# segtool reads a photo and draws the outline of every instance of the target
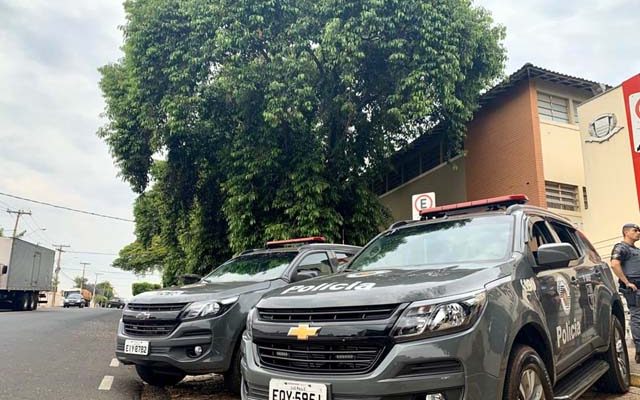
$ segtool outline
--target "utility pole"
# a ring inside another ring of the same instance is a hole
[[[14,210],[6,209],[7,213],[12,214],[16,214],[16,220],[14,228],[13,236],[12,237],[16,239],[19,220],[22,215],[32,215],[31,211],[19,210]]]
[[[86,266],[91,264],[87,262],[82,262],[79,264],[83,265],[82,276],[82,278],[80,287],[81,291],[84,287],[85,271]]]
[[[61,269],[61,261],[62,253],[64,252],[63,248],[69,248],[70,246],[71,245],[66,245],[60,244],[58,245],[53,245],[54,248],[58,251],[58,255],[57,266],[55,270],[55,284],[53,298],[53,302],[52,306],[55,307],[55,303],[57,294],[59,277],[59,273]]]
[[[96,303],[95,299],[96,289],[98,281],[98,276],[103,274],[99,273],[95,273],[95,282],[92,295],[92,301],[94,305],[94,309],[96,307]]]

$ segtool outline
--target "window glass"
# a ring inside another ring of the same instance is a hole
[[[226,262],[205,277],[203,281],[210,282],[225,282],[264,281],[279,278],[298,253],[293,252],[284,252],[266,253],[250,254],[234,258]]]
[[[580,247],[578,243],[575,234],[575,229],[572,228],[557,222],[553,221],[549,223],[552,226],[559,238],[562,243],[567,243],[573,246],[579,256],[582,254],[581,245]]]
[[[368,245],[350,264],[350,269],[355,270],[396,269],[402,268],[411,269],[441,269],[443,264],[450,265],[468,263],[482,269],[481,261],[492,261],[505,259],[509,255],[512,248],[513,217],[505,215],[488,216],[451,220],[445,220],[427,224],[422,224],[389,231]]]
[[[569,123],[569,103],[568,99],[559,97],[544,93],[538,91],[537,95],[538,99],[538,112],[541,119],[558,122]]]
[[[301,261],[297,268],[298,271],[308,270],[313,271],[317,271],[321,275],[327,275],[332,273],[330,262],[327,254],[323,252],[321,253],[314,253],[307,256]]]
[[[578,186],[548,181],[545,181],[545,190],[547,205],[550,208],[572,211],[579,211],[579,207]]]

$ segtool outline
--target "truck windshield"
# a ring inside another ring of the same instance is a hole
[[[217,282],[260,281],[264,281],[279,278],[287,267],[296,256],[298,252],[279,252],[275,253],[252,254],[237,257],[230,260],[223,264],[203,279],[205,281],[210,283]]]
[[[367,270],[405,268],[410,269],[421,269],[438,268],[444,265],[501,260],[507,257],[512,247],[513,216],[497,215],[451,220],[392,230],[380,236],[365,248],[349,267],[350,270]]]
[[[82,298],[82,296],[80,294],[74,293],[68,296],[69,299],[75,299]]]

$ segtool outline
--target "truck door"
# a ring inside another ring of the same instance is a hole
[[[540,298],[554,350],[559,373],[568,366],[573,364],[576,358],[580,358],[577,354],[579,347],[579,338],[581,330],[580,320],[581,316],[574,303],[574,299],[578,297],[577,284],[577,278],[574,268],[570,266],[555,268],[544,267],[537,265],[537,249],[544,244],[557,243],[559,240],[547,222],[542,217],[530,217],[530,236],[528,244],[536,264],[535,269],[540,289]]]
[[[599,333],[596,328],[595,322],[596,314],[595,306],[597,302],[595,296],[595,292],[598,287],[597,281],[602,282],[601,276],[598,272],[597,265],[588,257],[586,257],[584,248],[578,238],[574,228],[562,222],[554,220],[550,220],[549,222],[561,242],[571,244],[580,258],[570,264],[575,271],[577,280],[576,286],[577,290],[577,295],[573,300],[573,304],[579,313],[577,316],[580,320],[581,329],[580,346],[586,346],[585,352],[590,352],[594,349],[599,338]]]
[[[38,282],[41,270],[41,262],[42,256],[40,252],[35,252],[34,254],[33,261],[33,265],[31,273],[31,287],[38,287]]]

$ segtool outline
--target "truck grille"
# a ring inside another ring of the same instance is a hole
[[[128,309],[132,311],[145,311],[150,312],[173,311],[180,311],[189,303],[179,303],[157,304],[133,303],[129,303],[127,306]]]
[[[171,334],[178,325],[178,320],[123,320],[124,330],[127,335],[134,336],[165,336]]]
[[[363,373],[372,369],[380,358],[384,350],[384,346],[373,344],[361,345],[357,344],[326,344],[322,343],[316,344],[275,344],[257,344],[260,361],[266,366],[275,369],[290,371],[298,371],[308,373]]]
[[[274,322],[309,322],[352,321],[361,321],[382,320],[387,319],[392,316],[398,305],[377,305],[373,306],[362,306],[331,308],[291,309],[258,309],[260,320]]]

